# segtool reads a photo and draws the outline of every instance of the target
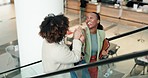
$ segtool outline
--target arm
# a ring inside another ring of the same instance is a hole
[[[105,31],[103,30],[99,30],[100,35],[101,37],[101,41],[103,41],[102,46],[102,48],[99,55],[99,58],[102,59],[102,57],[109,55],[108,54],[108,49],[110,45],[109,41],[108,41],[106,37],[105,39]]]
[[[61,46],[59,52],[58,50],[59,53],[57,54],[61,56],[56,58],[56,59],[58,62],[65,63],[71,63],[78,62],[79,61],[81,57],[81,53],[82,43],[84,42],[84,38],[82,34],[82,29],[83,28],[79,27],[74,31],[74,36],[73,37],[74,39],[72,43],[73,43],[72,46],[72,52],[67,46],[63,47],[65,46]]]
[[[104,56],[108,56],[108,49],[110,46],[110,45],[109,41],[105,38],[103,42],[103,44],[101,52],[99,56],[100,59],[104,58],[102,57]]]
[[[74,63],[79,61],[81,57],[81,48],[82,44],[80,40],[76,39],[73,40],[73,46],[72,44],[73,48],[71,52],[70,49],[65,45],[66,46],[62,45],[61,44],[58,48],[58,50],[57,50],[55,55],[57,55],[57,57],[53,59],[56,60],[58,62],[67,64],[70,63]]]

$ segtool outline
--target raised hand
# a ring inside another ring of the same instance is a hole
[[[73,38],[76,39],[80,39],[80,38],[82,34],[81,30],[82,32],[82,28],[81,27],[77,27],[79,28],[75,29],[73,37],[74,36]]]

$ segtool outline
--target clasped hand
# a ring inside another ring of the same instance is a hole
[[[82,33],[83,30],[82,27],[77,27],[79,28],[75,29],[74,34],[74,39],[79,39],[83,44],[85,42],[85,38],[83,34]]]

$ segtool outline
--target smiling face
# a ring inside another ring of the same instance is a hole
[[[96,15],[97,14],[92,13],[88,13],[86,16],[86,21],[85,21],[87,26],[88,26],[89,29],[95,29],[93,28],[97,29],[97,28],[99,21]]]

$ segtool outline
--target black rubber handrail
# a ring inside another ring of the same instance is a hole
[[[5,73],[13,71],[19,69],[29,66],[42,62],[42,60],[36,62],[34,62],[23,66],[11,69],[0,73],[0,75]]]
[[[75,67],[63,70],[61,70],[50,73],[40,75],[31,77],[29,78],[38,78],[47,77],[60,74],[65,73],[72,71],[74,71],[89,67],[98,66],[111,63],[122,61],[130,59],[135,58],[142,56],[148,55],[148,50],[144,50],[142,51],[138,51],[127,54],[121,56],[117,56],[115,57],[102,60],[100,60],[100,61],[87,64],[82,64]]]
[[[129,35],[142,31],[148,29],[148,26],[147,26],[140,28],[132,31],[121,34],[107,39],[110,40],[108,41],[114,40],[118,38],[119,38]]]

